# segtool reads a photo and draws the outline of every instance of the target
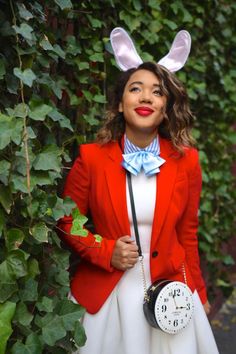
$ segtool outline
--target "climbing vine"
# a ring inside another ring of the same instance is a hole
[[[188,2],[182,1],[167,2],[159,0],[128,0],[124,2],[115,0],[95,1],[56,0],[40,1],[0,0],[0,83],[0,353],[26,354],[55,353],[70,353],[85,342],[86,336],[79,320],[84,312],[83,308],[67,299],[69,288],[69,252],[62,246],[57,234],[56,223],[65,214],[70,214],[75,205],[70,199],[61,199],[61,192],[64,179],[76,155],[79,144],[93,140],[94,134],[102,121],[106,107],[106,95],[108,88],[114,81],[118,71],[111,53],[108,33],[117,25],[124,27],[131,35],[143,60],[158,60],[166,53],[177,31],[186,28],[192,35],[191,57],[183,70],[177,74],[187,87],[192,109],[196,115],[194,133],[198,143],[203,171],[203,188],[200,215],[199,241],[202,258],[206,260],[211,277],[211,289],[229,287],[226,273],[233,260],[225,247],[233,234],[235,218],[235,182],[232,172],[232,167],[235,156],[234,147],[236,140],[234,127],[236,112],[235,80],[236,76],[236,59],[233,54],[236,48],[236,35],[233,31],[236,13],[236,6],[233,1],[206,1],[201,4],[197,1]],[[85,219],[78,214],[77,221],[81,227]]]

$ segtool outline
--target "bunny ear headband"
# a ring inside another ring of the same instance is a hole
[[[138,54],[132,41],[127,32],[123,28],[117,27],[112,30],[110,35],[110,39],[113,50],[117,64],[122,71],[125,71],[131,68],[135,68],[144,63]],[[170,72],[175,72],[179,70],[183,67],[186,62],[190,52],[191,44],[191,37],[189,33],[185,30],[181,30],[176,35],[168,54],[158,61],[158,65],[159,64],[167,68]]]

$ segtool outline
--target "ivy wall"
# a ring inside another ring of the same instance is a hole
[[[120,1],[113,0],[95,1],[56,0],[40,1],[0,0],[0,353],[26,354],[55,353],[71,353],[75,346],[82,346],[85,340],[85,334],[78,320],[83,314],[84,310],[66,299],[69,281],[68,269],[70,252],[62,248],[56,232],[56,222],[62,215],[70,213],[74,205],[70,200],[63,201],[60,197],[63,180],[77,152],[78,145],[92,139],[104,116],[107,88],[114,81],[118,71],[111,53],[108,34],[116,26],[122,26],[131,34],[143,60],[159,60],[167,51],[178,29],[186,29],[192,34],[192,47],[190,59],[184,69],[177,74],[187,87],[196,118],[194,134],[197,139],[203,170],[203,187],[199,234],[201,255],[208,265],[210,295],[218,288],[228,288],[226,273],[234,260],[224,249],[234,231],[235,199],[235,183],[231,172],[234,155],[235,133],[232,128],[235,122],[236,112],[235,82],[236,78],[236,35],[234,29],[236,14],[236,5],[233,0],[225,1],[221,0],[193,1],[132,0]]]

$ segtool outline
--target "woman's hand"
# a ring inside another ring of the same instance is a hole
[[[203,306],[206,314],[209,315],[209,314],[211,310],[211,306],[209,302],[207,301]]]
[[[138,248],[134,241],[133,240],[132,241],[130,236],[123,236],[117,240],[114,248],[111,260],[111,265],[116,268],[120,270],[125,270],[133,267],[136,263],[138,259]]]

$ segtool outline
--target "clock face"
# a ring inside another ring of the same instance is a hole
[[[154,310],[155,316],[157,323],[162,330],[168,333],[173,334],[177,333],[184,328],[185,328],[191,319],[193,314],[193,308],[194,308],[191,290],[183,283],[177,281],[173,281],[163,287],[158,296],[155,303]]]

